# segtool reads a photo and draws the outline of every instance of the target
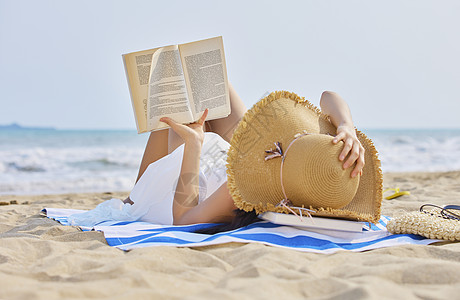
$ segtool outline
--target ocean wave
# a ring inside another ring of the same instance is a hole
[[[90,170],[108,168],[108,169],[125,168],[136,168],[138,167],[138,163],[137,161],[123,162],[116,160],[108,158],[98,158],[100,159],[80,160],[82,161],[69,162],[68,165],[80,169],[86,169]]]
[[[409,144],[413,142],[413,139],[409,137],[405,136],[399,136],[401,137],[396,137],[392,139],[391,143],[397,145],[405,145]]]
[[[131,189],[135,180],[143,153],[145,142],[130,140],[139,137],[135,135],[118,133],[110,134],[103,132],[97,133],[84,131],[64,134],[65,140],[61,140],[62,132],[57,131],[49,134],[49,138],[42,135],[31,141],[29,138],[14,138],[3,137],[0,146],[0,194],[28,194],[51,193],[120,191],[127,191]],[[383,131],[365,132],[373,141],[378,150],[383,172],[414,172],[418,171],[427,172],[460,170],[460,131]]]
[[[379,134],[374,134],[373,140],[379,153],[379,156],[382,162],[382,168],[384,172],[409,172],[426,171],[431,172],[460,170],[460,160],[457,159],[460,157],[460,132],[454,132],[452,135],[444,132],[433,132],[429,133],[417,132],[411,136],[396,136],[383,133]]]
[[[117,149],[95,148],[53,148],[48,149],[40,148],[32,148],[30,149],[24,149],[17,151],[0,151],[0,173],[19,172],[44,172],[75,171],[101,169],[107,168],[134,169],[138,168],[143,149],[137,149],[121,148]]]
[[[47,171],[43,168],[38,166],[32,165],[18,165],[17,163],[13,162],[9,163],[8,163],[6,167],[0,168],[0,169],[9,170],[15,170],[21,172],[45,172]]]
[[[1,175],[0,186],[0,194],[6,195],[11,194],[23,195],[32,194],[46,194],[67,193],[121,191],[130,191],[134,185],[136,172],[125,172],[122,174],[116,174],[112,173],[102,174],[80,174],[76,177],[71,174],[62,174],[58,179],[54,176],[23,176],[12,179]]]

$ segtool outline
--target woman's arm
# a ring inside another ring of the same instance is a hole
[[[184,153],[181,170],[175,193],[173,204],[173,225],[184,225],[198,223],[210,223],[227,222],[231,221],[234,216],[233,212],[236,208],[225,183],[220,186],[211,196],[204,201],[198,204],[199,196],[199,170],[200,156],[202,144],[199,142],[185,142]]]
[[[199,196],[199,173],[200,157],[202,145],[200,141],[196,140],[191,140],[193,141],[186,142],[184,146],[184,151],[181,169],[177,184],[173,202],[173,224],[177,223],[187,211],[191,209],[198,204]]]
[[[173,224],[176,224],[181,219],[184,214],[198,204],[199,194],[199,169],[201,149],[204,139],[203,125],[208,113],[208,109],[206,109],[200,119],[196,122],[186,125],[180,124],[167,117],[160,118],[160,121],[167,123],[184,141],[184,151],[180,174],[179,176],[173,201]]]
[[[184,225],[198,223],[211,223],[230,222],[235,216],[234,210],[237,209],[231,196],[226,183],[224,183],[210,196],[204,201],[188,210],[178,219],[174,221],[174,225]]]
[[[358,138],[354,127],[350,110],[348,106],[341,96],[334,92],[326,91],[321,94],[320,104],[322,112],[329,115],[331,121],[337,128],[337,134],[333,141],[335,144],[342,140],[344,143],[344,147],[339,157],[340,161],[345,161],[342,168],[346,169],[353,165],[356,161],[356,165],[351,174],[352,178],[361,173],[365,163],[364,158],[365,151]]]

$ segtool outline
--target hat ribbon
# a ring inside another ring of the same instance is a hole
[[[280,142],[274,142],[275,149],[269,150],[265,150],[266,154],[265,157],[265,161],[278,157],[282,157],[280,169],[280,176],[281,186],[284,197],[277,206],[281,206],[287,209],[295,215],[299,217],[302,222],[303,222],[302,210],[303,212],[304,210],[311,219],[312,217],[310,213],[311,212],[315,213],[316,211],[304,208],[305,207],[299,207],[293,206],[291,202],[287,197],[283,183],[282,174],[284,162],[286,156],[289,149],[295,141],[302,137],[306,135],[310,135],[312,133],[309,133],[304,130],[303,133],[298,133],[294,135],[294,138],[287,147],[285,152],[283,153],[282,147]],[[292,208],[299,209],[299,214],[296,213]]]

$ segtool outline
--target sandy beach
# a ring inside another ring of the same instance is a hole
[[[74,227],[64,226],[41,215],[39,211],[45,207],[91,209],[104,200],[125,197],[128,193],[106,193],[23,196],[0,196],[0,287],[0,299],[80,299],[84,298],[139,299],[297,299],[310,297],[316,299],[458,299],[460,292],[460,243],[445,242],[427,246],[411,245],[385,248],[358,253],[342,251],[331,255],[305,253],[256,244],[228,244],[196,248],[154,247],[138,249],[127,252],[108,246],[101,232],[83,232]],[[460,204],[460,171],[439,173],[384,173],[384,186],[410,191],[411,195],[391,200],[383,200],[382,214],[390,216],[417,209],[423,204]]]

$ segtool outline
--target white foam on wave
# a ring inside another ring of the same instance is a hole
[[[0,194],[35,194],[46,193],[79,192],[86,191],[90,192],[107,191],[126,191],[131,189],[134,183],[142,154],[143,148],[118,147],[114,148],[95,147],[61,148],[46,148],[37,147],[28,149],[12,150],[0,150]]]
[[[9,180],[0,183],[0,194],[8,195],[11,194],[19,195],[28,194],[44,194],[67,193],[92,192],[123,191],[130,191],[134,185],[136,172],[127,172],[127,174],[106,174],[102,176],[82,176],[82,173],[79,177],[73,176],[68,176],[57,178],[51,176],[47,177],[28,177],[13,181]]]
[[[375,133],[372,138],[379,152],[379,156],[382,162],[382,168],[384,172],[438,172],[460,170],[460,134],[454,132],[452,135],[444,132],[432,132],[428,133],[418,132],[410,134],[399,133]]]
[[[98,164],[102,168],[109,166],[117,166],[121,168],[137,168],[142,154],[142,149],[138,148],[111,148],[95,147],[87,148],[83,147],[79,148],[43,148],[38,147],[29,149],[13,150],[6,150],[0,151],[0,172],[39,172],[68,171],[77,169],[96,168]]]

